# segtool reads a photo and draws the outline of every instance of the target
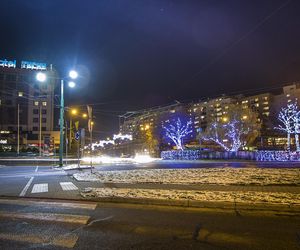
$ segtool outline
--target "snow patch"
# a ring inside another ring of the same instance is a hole
[[[262,203],[285,204],[289,204],[300,205],[300,194],[286,193],[281,193],[272,192],[274,193],[263,192],[245,191],[247,192],[239,191],[238,192],[234,191],[229,192],[219,191],[215,192],[211,191],[181,190],[173,190],[151,189],[139,189],[117,188],[92,188],[90,192],[82,192],[81,195],[86,198],[123,198],[146,199],[180,200],[206,201],[211,202],[233,202],[253,204]]]
[[[88,172],[76,173],[72,176],[79,181],[96,181],[104,183],[150,183],[173,184],[207,184],[230,185],[300,185],[300,169],[287,168],[281,169],[274,169],[270,168],[266,169],[254,168],[247,168],[241,169],[224,167],[226,168],[213,168],[191,169],[145,169],[133,170],[111,171],[96,171],[93,173]]]

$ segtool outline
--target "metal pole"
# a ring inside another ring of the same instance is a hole
[[[42,154],[42,150],[41,146],[42,136],[41,129],[42,131],[42,111],[41,106],[39,101],[39,156],[43,155]]]
[[[20,143],[20,128],[19,130],[20,125],[20,121],[19,117],[20,119],[19,115],[20,115],[19,105],[18,103],[17,110],[17,124],[18,122],[17,129],[17,155],[19,155]]]
[[[92,143],[92,138],[93,124],[91,119],[91,123],[90,128],[91,128],[90,133],[90,144],[91,142],[90,146],[91,145],[90,158],[91,160],[90,159],[91,173],[92,173],[93,162],[92,161],[92,148],[93,150]]]
[[[78,168],[80,168],[80,137],[77,142],[77,149],[78,163]]]
[[[69,148],[69,149],[71,153],[71,149],[72,137],[72,118],[70,114],[70,123],[69,130],[70,128],[69,133],[69,142],[68,140],[69,144],[69,146],[68,144]]]
[[[67,135],[65,138],[66,145],[65,156],[66,160],[65,161],[66,166],[68,163],[67,159],[68,161],[68,145],[69,143]],[[68,129],[67,120],[65,123],[65,130],[67,133]]]
[[[64,122],[64,82],[62,78],[61,80],[61,95],[60,112],[60,140],[59,157],[59,166],[62,167],[63,165],[63,156],[64,138],[63,132]]]

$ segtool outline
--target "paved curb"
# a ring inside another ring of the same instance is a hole
[[[262,203],[257,203],[253,204],[247,203],[222,202],[194,201],[196,200],[178,200],[156,199],[144,199],[130,198],[108,197],[104,198],[88,197],[82,197],[82,200],[87,201],[101,202],[120,203],[138,204],[145,205],[173,206],[176,207],[199,208],[207,208],[237,210],[268,211],[293,212],[300,213],[300,205],[294,204],[276,204],[268,203],[270,204]]]

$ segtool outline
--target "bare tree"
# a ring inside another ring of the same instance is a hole
[[[297,103],[290,103],[292,104],[287,104],[287,106],[286,107],[282,107],[278,115],[278,119],[282,124],[275,128],[285,132],[287,133],[287,150],[290,151],[291,138],[291,134],[295,134],[295,138],[296,146],[297,151],[300,151],[299,141],[300,123],[300,112],[298,109]]]
[[[234,105],[230,105],[227,112],[217,122],[216,120],[210,123],[207,127],[205,131],[200,134],[201,139],[213,141],[223,148],[226,151],[236,152],[243,146],[252,141],[258,136],[261,125],[258,121],[257,113],[253,111],[249,108],[243,109],[242,107]]]
[[[186,136],[192,133],[192,121],[190,120],[186,121],[188,122],[183,122],[180,118],[176,118],[173,123],[171,122],[163,123],[162,126],[163,130],[164,128],[165,134],[166,136],[173,141],[177,148],[177,149],[182,150],[184,149],[183,140]]]

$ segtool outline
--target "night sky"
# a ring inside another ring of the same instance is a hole
[[[126,111],[171,103],[175,100],[184,101],[259,88],[271,88],[287,82],[300,80],[300,1],[267,0],[203,1],[138,0],[134,1],[118,0],[0,0],[0,58],[37,61],[52,64],[62,75],[74,66],[79,67],[89,80],[67,94],[67,104],[104,103],[94,106],[97,119],[96,130],[109,133],[118,129],[118,120],[116,115]]]

